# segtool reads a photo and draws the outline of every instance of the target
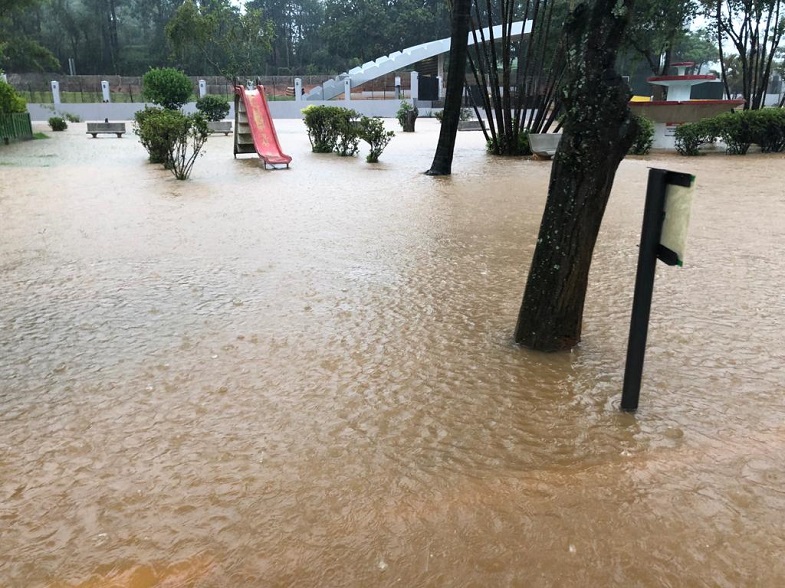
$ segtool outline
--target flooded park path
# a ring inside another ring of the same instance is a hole
[[[487,157],[480,133],[460,133],[452,178],[426,178],[440,128],[435,120],[419,119],[415,134],[397,134],[377,165],[311,152],[301,121],[277,122],[282,149],[294,157],[290,171],[264,172],[257,159],[232,159],[232,137],[212,137],[186,183],[152,164],[134,137],[89,139],[82,123],[49,138],[0,149],[0,587],[291,586],[777,586],[785,582],[785,322],[785,193],[782,155],[629,158],[621,164],[594,257],[581,344],[572,353],[540,354],[515,347],[511,337],[545,199],[550,163]],[[698,181],[684,268],[658,268],[639,412],[633,415],[618,412],[647,172],[650,166],[694,173]]]

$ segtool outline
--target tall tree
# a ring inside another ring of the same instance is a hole
[[[742,94],[746,100],[744,109],[758,109],[763,107],[772,71],[774,57],[785,32],[785,0],[704,0],[707,13],[718,41],[723,78],[729,91],[726,73],[727,56],[722,46],[726,40],[732,43],[739,57],[742,81]]]
[[[554,158],[545,209],[515,331],[515,342],[533,349],[549,352],[568,349],[580,342],[584,304],[594,247],[618,166],[628,150],[637,132],[637,125],[631,115],[628,105],[630,90],[615,69],[616,59],[628,22],[633,0],[594,0],[592,4],[580,3],[569,16],[564,28],[564,38],[567,45],[567,78],[563,94],[564,110],[563,135]]]
[[[644,59],[653,75],[666,75],[673,60],[674,51],[683,41],[689,30],[689,26],[697,14],[698,6],[696,0],[637,0],[628,31],[625,37],[626,45],[634,50]],[[656,85],[653,89],[657,98],[661,98],[664,88]]]
[[[270,51],[270,43],[273,33],[272,23],[265,18],[259,9],[248,9],[243,13],[227,0],[217,0],[198,6],[191,0],[185,0],[166,27],[167,37],[172,45],[179,66],[193,74],[203,73],[204,69],[211,69],[230,80],[239,75],[252,76],[263,73],[265,60]]]
[[[451,41],[448,64],[448,74],[443,115],[437,147],[431,167],[425,174],[434,176],[450,175],[458,125],[462,106],[468,47],[468,36],[470,28],[470,13],[472,0],[453,0],[452,5],[451,28]]]

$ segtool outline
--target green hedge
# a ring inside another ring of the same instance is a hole
[[[682,125],[677,128],[675,134],[676,149],[681,155],[690,156],[700,155],[699,149],[702,145],[714,142],[718,137],[727,145],[726,153],[732,155],[745,155],[752,144],[758,144],[763,153],[782,152],[785,148],[785,110],[778,108],[767,108],[767,109],[730,112],[696,122]]]

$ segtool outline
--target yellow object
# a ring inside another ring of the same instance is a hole
[[[651,98],[649,96],[645,96],[633,95],[630,101],[633,102],[650,102]]]

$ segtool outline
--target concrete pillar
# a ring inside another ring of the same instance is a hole
[[[110,87],[108,81],[101,81],[101,85],[103,97],[103,102],[107,103],[111,102]]]
[[[439,54],[437,58],[437,76],[440,81],[440,90],[439,97],[442,98],[443,96],[442,94],[443,82],[445,79],[444,64],[444,60],[445,54]]]
[[[349,78],[345,78],[347,79],[344,79],[344,88],[345,100],[349,101],[350,99],[351,101],[351,81]]]
[[[302,101],[304,97],[303,94],[303,89],[302,82],[301,78],[295,78],[294,85],[295,101],[298,102]]]
[[[199,97],[200,98],[202,98],[207,95],[207,85],[205,80],[201,79],[198,81]]]
[[[395,76],[394,80],[395,90],[395,99],[400,101],[401,97],[401,80],[400,76]]]
[[[4,73],[0,73],[0,81],[7,83],[7,75]]]
[[[444,97],[444,92],[443,77],[439,76],[437,76],[438,86],[438,94],[437,94],[439,98],[440,99]]]
[[[59,85],[59,81],[51,81],[50,84],[53,98],[53,102],[56,106],[61,104],[61,99]]]
[[[411,84],[410,97],[413,102],[418,100],[419,96],[418,89],[419,91],[418,84],[418,80],[419,76],[417,71],[411,71]]]

